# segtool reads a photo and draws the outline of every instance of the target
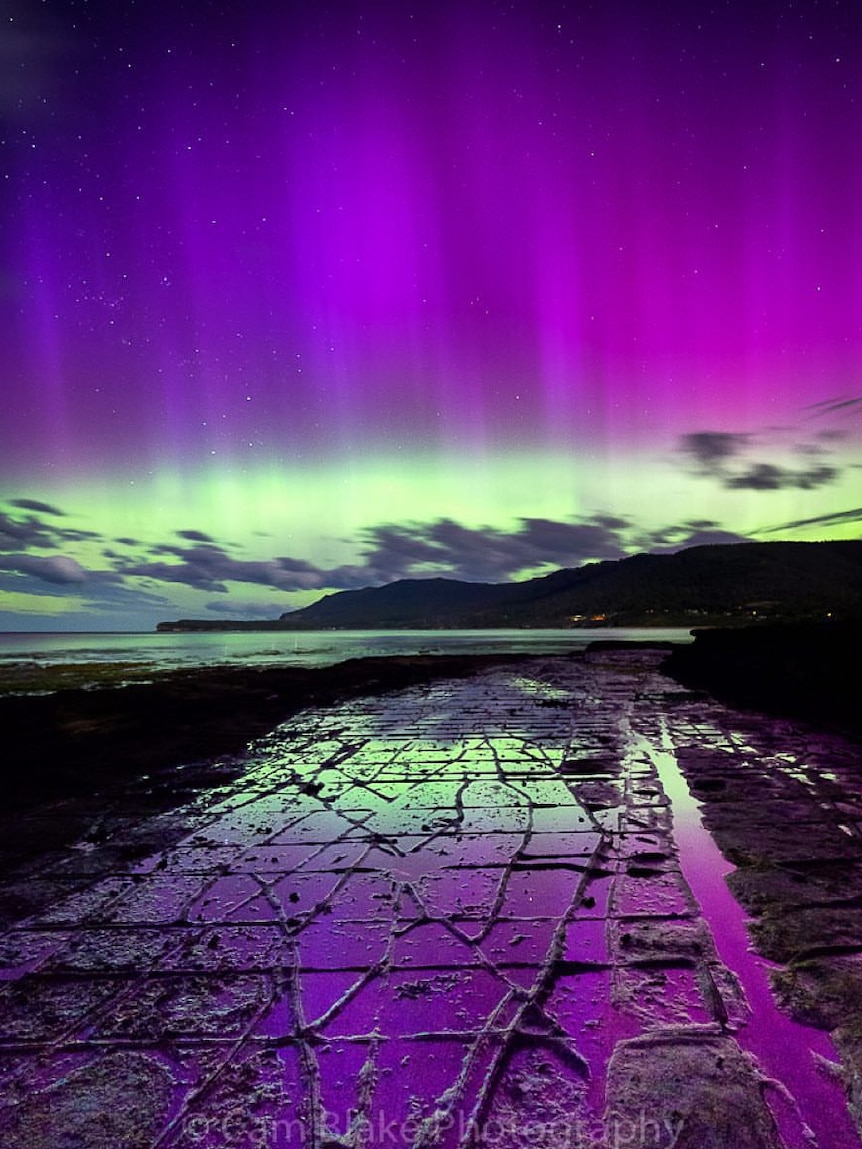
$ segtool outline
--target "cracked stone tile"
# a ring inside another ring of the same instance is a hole
[[[87,972],[120,972],[150,968],[160,960],[165,961],[181,939],[177,932],[158,929],[151,926],[121,928],[88,927],[75,933],[67,947],[55,953],[44,968],[44,973]]]
[[[64,931],[53,931],[47,932],[30,929],[19,929],[0,936],[0,982],[17,980],[43,966],[55,953],[68,945],[70,934]]]
[[[510,869],[503,896],[502,910],[507,916],[520,917],[540,916],[550,910],[561,916],[565,914],[581,884],[582,872],[581,867],[569,867],[564,864],[548,865],[546,869],[539,863],[525,863],[517,863]]]
[[[112,902],[107,910],[100,915],[100,920],[121,924],[166,923],[182,921],[186,915],[187,908],[199,895],[203,883],[198,875],[174,875],[162,873],[157,875],[143,877],[119,899]]]
[[[546,961],[558,927],[558,919],[548,917],[536,919],[517,918],[513,919],[498,918],[481,942],[482,951],[498,969],[515,963],[527,965],[535,969],[541,969]]]
[[[280,1146],[313,1144],[314,1116],[308,1101],[307,1074],[301,1046],[292,1045],[270,1050],[261,1050],[246,1046],[185,1096],[182,1107],[172,1117],[158,1144],[169,1149],[187,1149],[191,1146],[238,1146],[244,1149],[262,1145]]]
[[[219,925],[200,930],[177,931],[176,943],[166,953],[161,964],[161,969],[172,970],[206,971],[214,973],[245,970],[268,970],[291,964],[294,944],[281,924],[254,923],[246,925]]]
[[[441,862],[447,866],[483,867],[506,866],[518,854],[527,838],[523,833],[460,833],[440,835],[435,840]]]
[[[110,978],[86,977],[63,979],[32,975],[10,984],[0,986],[0,1040],[12,1043],[46,1042],[56,1040],[81,1023],[83,1019],[117,993],[118,984]]]
[[[324,916],[304,927],[298,935],[296,941],[299,963],[302,969],[324,970],[353,969],[362,970],[379,965],[387,957],[393,925],[387,919],[332,921]]]
[[[154,977],[135,982],[103,1008],[92,1028],[91,1036],[101,1040],[120,1038],[133,1041],[161,1041],[204,1037],[237,1038],[243,1035],[251,1021],[270,1006],[274,992],[271,980],[265,976],[240,973],[223,975],[184,974]]]
[[[434,916],[449,917],[456,915],[487,919],[502,895],[508,871],[500,866],[468,869],[453,868],[422,876],[414,885],[415,892],[428,912]]]
[[[556,859],[558,865],[563,865],[569,858],[581,862],[595,856],[604,839],[600,833],[584,829],[580,819],[577,824],[566,831],[554,831],[542,829],[540,820],[534,820],[534,828],[525,845],[517,856],[525,861],[535,861],[540,864],[542,860]]]
[[[107,909],[119,899],[121,895],[133,887],[131,879],[115,876],[106,878],[85,889],[77,890],[66,898],[60,895],[60,886],[56,892],[56,902],[33,916],[32,921],[41,924],[78,924],[86,922],[102,920]]]
[[[475,1100],[503,1050],[503,1039],[498,1035],[468,1035],[459,1041],[426,1039],[415,1041],[404,1038],[382,1044],[376,1060],[376,1082],[368,1109],[368,1128],[376,1137],[391,1132],[396,1144],[435,1144],[444,1147],[464,1144],[470,1129]]]
[[[615,878],[613,892],[613,912],[620,916],[648,913],[657,916],[683,915],[694,911],[693,899],[686,883],[680,872],[675,870],[663,870],[653,865],[639,865],[633,862]]]
[[[598,964],[609,964],[611,960],[611,952],[608,942],[608,922],[602,918],[578,918],[571,921],[566,927],[562,959],[571,963]]]
[[[69,1144],[85,1145],[90,1149],[114,1149],[119,1144],[136,1149],[150,1147],[170,1112],[174,1086],[170,1072],[155,1055],[141,1051],[117,1050],[103,1052],[31,1092],[16,1105],[0,1114],[0,1127],[9,1145],[36,1146],[58,1144],[61,1137]]]
[[[506,1149],[520,1149],[526,1144],[544,1149],[572,1142],[573,1131],[584,1128],[587,1117],[587,1079],[571,1061],[560,1057],[559,1050],[525,1043],[513,1049],[495,1086],[490,1104],[478,1123],[484,1140]]]
[[[731,1038],[707,1035],[682,1029],[645,1035],[619,1044],[611,1060],[608,1073],[608,1106],[604,1122],[620,1131],[639,1127],[663,1130],[668,1137],[675,1133],[675,1144],[682,1149],[716,1149],[732,1145],[736,1149],[782,1149],[782,1142],[769,1109],[764,1100],[756,1066]]]

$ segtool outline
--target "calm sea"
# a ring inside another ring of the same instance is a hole
[[[610,639],[687,642],[692,640],[688,630],[673,628],[638,629],[610,628],[595,630],[562,630],[338,631],[290,633],[255,632],[164,634],[144,633],[0,633],[0,666],[21,662],[43,665],[98,663],[133,663],[164,669],[231,664],[236,665],[278,665],[325,666],[356,657],[392,655],[489,653],[565,653],[582,649],[592,641]]]

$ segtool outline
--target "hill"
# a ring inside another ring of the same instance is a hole
[[[298,629],[440,629],[447,628],[695,625],[773,620],[797,620],[830,616],[837,618],[862,617],[862,540],[812,543],[781,542],[704,546],[664,555],[640,554],[620,560],[597,563],[519,582],[495,584],[475,583],[437,577],[399,580],[388,585],[334,593],[305,608],[283,614],[278,619],[241,623],[188,620],[159,624],[159,630]]]
[[[324,629],[479,627],[501,626],[564,627],[575,625],[688,625],[712,620],[795,619],[823,616],[862,616],[862,541],[820,543],[761,543],[698,547],[667,555],[640,554],[622,560],[598,563],[517,583],[480,584],[440,578],[403,580],[381,587],[334,593],[303,609],[281,615],[280,623],[287,628]]]

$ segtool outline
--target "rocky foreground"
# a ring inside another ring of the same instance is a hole
[[[684,1149],[858,1149],[862,1066],[861,768],[857,743],[815,727],[727,708],[662,676],[659,651],[598,649],[581,658],[528,660],[387,693],[307,706],[251,745],[247,754],[210,762],[203,786],[196,765],[171,772],[172,803],[161,776],[18,810],[19,853],[9,852],[0,894],[5,920],[0,942],[0,1141],[4,1146],[151,1147],[408,1145],[458,1147],[680,1146]],[[700,817],[738,867],[729,881],[753,917],[752,935],[774,965],[767,969],[747,951],[744,920],[722,877],[723,862]]]
[[[662,668],[686,685],[707,690],[732,704],[794,718],[802,718],[858,736],[862,735],[860,652],[862,648],[862,622],[847,620],[839,623],[828,621],[695,630],[693,644],[675,646]]]
[[[7,771],[4,780],[4,806],[25,808],[48,797],[73,797],[122,783],[134,785],[141,775],[167,770],[164,801],[174,804],[174,768],[178,763],[195,763],[195,786],[206,786],[208,777],[220,778],[229,767],[225,759],[214,765],[210,760],[228,755],[241,755],[250,739],[263,733],[303,707],[328,705],[361,694],[375,694],[444,677],[471,675],[485,666],[513,660],[513,656],[418,656],[354,659],[323,668],[218,666],[166,672],[105,664],[40,668],[27,665],[4,669],[0,681],[0,730],[16,769]],[[191,771],[187,771],[184,785],[191,785]]]

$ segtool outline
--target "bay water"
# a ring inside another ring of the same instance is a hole
[[[691,642],[690,632],[684,628],[600,628],[592,629],[400,630],[276,632],[94,633],[58,632],[0,632],[0,669],[15,663],[42,665],[131,664],[160,671],[220,665],[251,666],[324,666],[359,657],[430,654],[457,655],[492,653],[564,654],[580,650],[598,640]]]

